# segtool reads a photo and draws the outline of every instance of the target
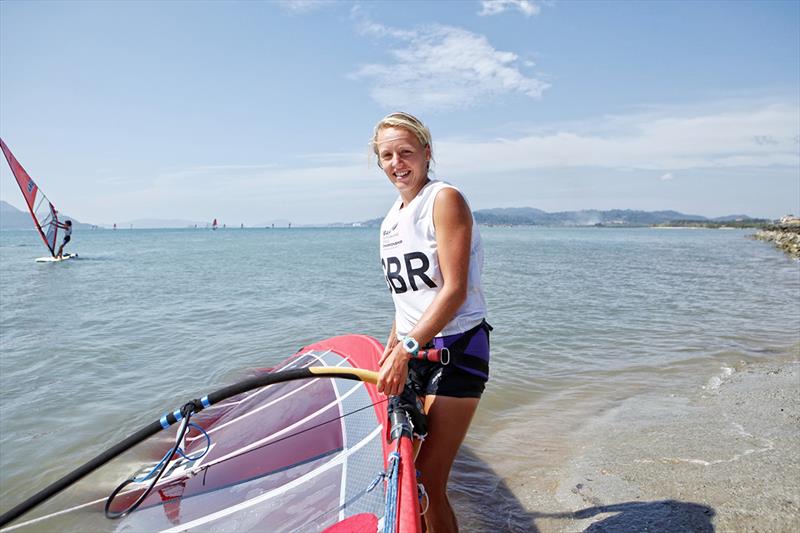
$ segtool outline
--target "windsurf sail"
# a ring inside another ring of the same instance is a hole
[[[214,218],[212,224],[212,229],[216,230],[218,226],[218,223],[216,218]]]
[[[167,430],[166,438],[149,442],[151,460],[107,496],[11,525],[8,530],[38,524],[38,530],[102,530],[94,518],[118,518],[122,520],[105,527],[120,533],[134,531],[280,531],[330,533],[372,532],[421,533],[420,509],[412,437],[422,424],[413,429],[401,403],[394,404],[387,415],[387,398],[379,394],[375,385],[383,346],[375,339],[361,335],[347,335],[323,340],[303,348],[275,368],[257,370],[254,376],[189,402],[148,425],[0,516],[0,529],[126,451]],[[72,527],[60,527],[67,513],[76,513],[67,523]]]
[[[58,219],[56,209],[17,160],[3,140],[0,138],[0,146],[22,193],[37,230],[53,257],[55,257],[58,228]]]

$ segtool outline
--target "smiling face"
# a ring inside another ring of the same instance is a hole
[[[375,142],[377,147],[378,163],[389,179],[399,191],[405,204],[411,201],[428,181],[428,165],[431,155],[430,146],[423,146],[415,134],[406,129],[398,127],[385,127],[378,131]]]

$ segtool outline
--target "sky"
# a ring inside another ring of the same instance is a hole
[[[389,112],[403,110],[422,118],[433,135],[434,175],[462,189],[473,209],[528,206],[550,211],[590,209],[672,210],[711,217],[739,214],[774,219],[788,213],[800,214],[800,1],[644,1],[486,0],[441,1],[105,2],[0,1],[0,135],[57,209],[84,222],[103,225],[150,218],[260,225],[280,218],[304,225],[360,221],[384,216],[397,194],[371,155],[369,143],[375,123]],[[0,199],[22,209],[24,201],[6,164],[0,160]]]

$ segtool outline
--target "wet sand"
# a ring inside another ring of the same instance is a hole
[[[496,464],[466,446],[457,461],[451,483],[457,487],[452,496],[462,531],[609,532],[779,532],[800,531],[800,362],[752,363],[726,371],[699,390],[639,394],[618,402],[586,423],[552,439],[552,446],[547,446],[548,439],[535,439],[532,446],[517,441],[518,457]]]

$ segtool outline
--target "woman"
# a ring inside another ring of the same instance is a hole
[[[71,238],[72,228],[72,224],[71,220],[66,220],[64,224],[60,224],[56,221],[56,227],[60,228],[65,230],[65,236],[56,256],[60,260],[63,256],[63,250],[65,245],[70,242]]]
[[[467,202],[457,189],[444,182],[430,179],[429,170],[432,153],[430,132],[417,118],[405,113],[392,113],[381,120],[375,127],[372,143],[380,167],[400,193],[381,226],[381,260],[395,306],[395,318],[380,364],[378,390],[388,396],[399,395],[407,384],[416,393],[424,397],[423,409],[427,416],[428,435],[415,463],[429,498],[429,506],[425,516],[427,531],[437,533],[458,531],[457,522],[446,493],[447,481],[455,456],[465,436],[488,378],[489,340],[490,326],[485,322],[486,308],[480,280],[483,257],[482,242]],[[446,365],[410,359],[420,347],[449,347],[451,361]]]

